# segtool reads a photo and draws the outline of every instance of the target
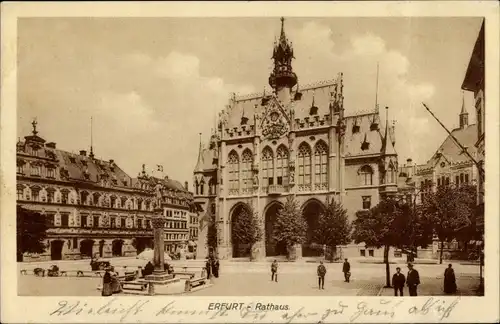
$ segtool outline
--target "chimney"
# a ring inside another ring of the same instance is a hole
[[[411,164],[412,160],[411,158],[408,158],[407,161],[408,164]]]
[[[109,162],[110,164],[114,164],[114,160],[112,159],[110,159]]]
[[[189,181],[185,181],[184,186],[186,191],[189,191],[188,182]]]
[[[54,142],[48,142],[50,143],[46,143],[46,147],[54,149],[56,149],[56,143]]]
[[[80,150],[80,152],[79,152],[81,156],[86,156],[86,150]]]
[[[164,178],[165,180],[169,180],[169,178],[167,174]]]

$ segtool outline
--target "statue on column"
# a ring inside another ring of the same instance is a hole
[[[156,195],[157,207],[159,207],[161,206],[162,196],[162,185],[158,183],[157,185],[156,183],[155,189]]]

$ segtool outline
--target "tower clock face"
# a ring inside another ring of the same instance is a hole
[[[274,113],[271,113],[270,117],[273,122],[277,121],[278,117],[279,119],[279,114],[276,112],[272,112]]]

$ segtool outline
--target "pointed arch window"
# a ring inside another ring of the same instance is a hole
[[[359,174],[361,178],[361,184],[366,186],[367,185],[372,185],[373,183],[373,170],[370,166],[366,165],[365,165],[359,170]]]
[[[262,152],[262,188],[266,188],[270,185],[274,185],[274,159],[272,150],[268,147],[265,147],[263,151]]]
[[[280,185],[288,185],[288,160],[289,154],[287,148],[282,145],[278,147],[277,154],[277,184]]]
[[[209,181],[208,186],[209,184],[209,195],[215,195],[216,190],[215,181],[212,177]]]
[[[389,166],[387,173],[387,183],[390,184],[396,183],[395,182],[395,176],[396,172],[394,167],[391,162],[391,164]]]
[[[302,143],[299,147],[298,154],[299,178],[298,176],[299,191],[300,189],[305,190],[306,188],[310,190],[311,180],[311,151],[310,147],[306,143]]]
[[[203,178],[200,183],[200,195],[204,195],[204,185],[205,183]]]
[[[246,190],[250,189],[253,185],[252,174],[251,166],[253,161],[253,156],[252,152],[248,149],[245,149],[242,155],[242,163],[241,167],[243,184],[243,189]]]
[[[197,196],[199,193],[199,184],[197,178],[195,181],[195,190]]]
[[[327,163],[328,158],[327,154],[328,150],[328,146],[322,141],[319,141],[315,147],[315,165],[314,163],[315,171],[315,188],[323,190],[327,189]]]
[[[239,158],[236,152],[235,151],[231,151],[228,157],[229,173],[229,192],[232,193],[237,192],[239,189]]]

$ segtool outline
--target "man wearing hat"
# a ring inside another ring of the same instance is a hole
[[[412,296],[417,296],[417,287],[420,283],[419,275],[418,271],[413,268],[413,264],[412,263],[408,263],[408,269],[409,269],[406,282],[409,290],[409,295]]]

